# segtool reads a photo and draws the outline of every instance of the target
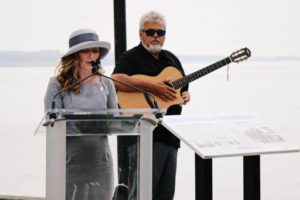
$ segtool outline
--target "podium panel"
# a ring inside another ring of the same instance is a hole
[[[80,148],[81,144],[88,145],[87,141],[92,143],[96,140],[105,141],[110,135],[135,136],[139,137],[138,153],[139,157],[137,166],[139,166],[137,179],[138,185],[136,199],[152,200],[152,179],[148,177],[152,177],[152,132],[159,120],[154,117],[157,112],[163,113],[164,111],[153,109],[117,109],[115,110],[58,110],[48,112],[45,116],[45,121],[43,124],[46,129],[46,196],[47,200],[66,199],[66,185],[71,185],[66,183],[66,176],[70,177],[70,173],[66,169],[66,165],[68,158],[67,151],[69,152],[69,156]],[[91,194],[96,185],[101,183],[90,181],[88,183],[89,172],[88,175],[82,173],[82,177],[71,177],[74,182],[72,191],[74,194],[81,189],[85,195]],[[109,197],[98,198],[112,199],[113,191],[109,191],[110,186],[115,184],[109,180],[103,189],[109,194]],[[104,173],[111,173],[110,167],[103,168],[98,166],[97,170],[91,167],[96,176],[102,173],[104,169],[109,171]],[[84,157],[88,154],[82,154],[78,151],[76,154],[88,162],[90,161]],[[84,182],[83,187],[76,183]],[[50,116],[56,116],[51,119],[48,117],[50,112]],[[76,145],[73,150],[71,145]],[[104,141],[103,146],[109,143],[105,142]],[[91,154],[98,153],[92,151]],[[74,144],[73,141],[79,141]],[[102,147],[108,149],[109,147]]]

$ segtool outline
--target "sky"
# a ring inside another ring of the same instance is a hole
[[[139,44],[138,27],[139,20],[142,14],[150,10],[160,11],[167,19],[167,33],[164,48],[169,50],[176,54],[193,55],[221,55],[228,54],[243,47],[248,47],[252,52],[252,56],[300,56],[300,28],[299,24],[300,14],[299,10],[300,6],[300,0],[179,0],[126,0],[127,49]],[[1,0],[0,13],[0,51],[6,51],[19,50],[24,51],[57,50],[65,53],[68,48],[68,41],[70,33],[79,28],[90,28],[96,30],[102,40],[109,41],[112,45],[112,52],[114,52],[114,39],[113,0]]]

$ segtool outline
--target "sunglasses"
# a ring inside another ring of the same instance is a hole
[[[91,53],[89,52],[94,53],[99,53],[100,52],[99,48],[94,48],[90,49],[84,49],[79,52],[84,53]]]
[[[145,32],[147,36],[154,36],[155,33],[157,33],[157,36],[165,36],[166,32],[165,30],[157,29],[159,30],[153,29],[146,29],[148,30],[143,30],[141,31]]]

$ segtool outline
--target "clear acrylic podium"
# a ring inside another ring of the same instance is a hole
[[[138,194],[138,199],[147,200],[152,200],[152,131],[160,121],[155,116],[155,114],[164,112],[162,110],[152,109],[125,109],[103,110],[74,110],[56,109],[54,113],[57,118],[50,120],[48,116],[49,112],[45,116],[45,123],[42,125],[46,127],[46,200],[65,200],[66,180],[66,137],[80,137],[100,135],[110,135],[114,134],[121,135],[138,135],[140,139],[139,159]],[[73,123],[77,124],[76,127],[80,127],[80,130],[68,125]],[[67,133],[69,129],[72,129],[72,134]]]

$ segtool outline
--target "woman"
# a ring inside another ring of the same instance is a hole
[[[88,76],[92,73],[92,67],[91,62],[102,59],[106,56],[110,49],[110,45],[108,42],[100,41],[96,32],[89,29],[80,29],[71,34],[69,40],[69,51],[62,56],[61,61],[57,69],[57,75],[50,79],[44,101],[45,111],[51,108],[51,103],[55,95],[63,89],[68,88],[63,92],[55,97],[55,108],[60,109],[112,109],[117,108],[117,99],[115,89],[111,81],[103,77],[96,75],[90,77],[79,84],[69,88],[68,87],[78,81]],[[112,198],[113,186],[113,167],[112,158],[107,136],[84,136],[80,137],[67,137],[67,156],[66,161],[67,165],[66,174],[66,200],[70,199],[107,200]],[[80,126],[74,124],[67,124],[67,133],[71,134],[80,130]]]

